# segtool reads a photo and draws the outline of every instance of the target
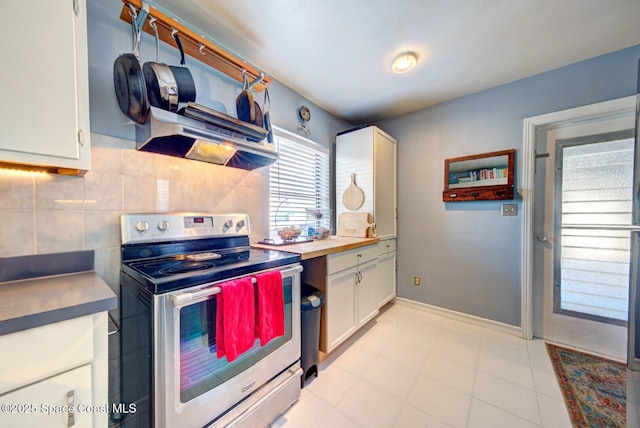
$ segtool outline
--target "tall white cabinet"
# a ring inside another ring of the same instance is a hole
[[[340,213],[349,212],[342,202],[342,195],[349,186],[352,172],[356,174],[356,184],[364,193],[364,203],[356,212],[367,212],[371,214],[376,225],[376,233],[380,239],[377,272],[378,302],[381,307],[396,296],[396,247],[397,225],[397,143],[394,138],[375,126],[368,126],[336,136],[336,211],[339,218]]]
[[[54,172],[69,174],[82,174],[90,169],[90,142],[86,0],[39,0],[35,1],[3,1],[0,22],[5,34],[14,36],[6,38],[0,46],[0,54],[4,62],[0,70],[0,79],[3,83],[4,102],[0,104],[0,163],[21,164],[49,167]]]
[[[336,136],[336,214],[349,211],[343,206],[342,195],[349,186],[351,174],[356,173],[356,183],[364,192],[364,204],[355,212],[367,212],[372,214],[378,236],[382,240],[396,237],[397,231],[397,210],[396,187],[397,164],[396,159],[397,147],[396,140],[376,126],[369,126]]]

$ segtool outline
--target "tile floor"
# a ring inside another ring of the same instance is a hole
[[[319,376],[308,380],[299,401],[270,426],[274,428],[316,427],[337,428],[377,427],[381,428],[454,427],[572,427],[543,340],[527,341],[514,336],[437,316],[396,302],[384,309],[379,316],[341,346],[319,365]],[[640,391],[640,375],[628,383],[628,427],[640,427],[634,391]]]

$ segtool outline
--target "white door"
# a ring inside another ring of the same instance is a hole
[[[630,252],[631,201],[633,184],[633,136],[634,118],[632,114],[616,115],[606,117],[593,117],[537,128],[536,133],[536,157],[534,217],[533,316],[533,332],[536,337],[625,360],[627,348],[628,293]]]

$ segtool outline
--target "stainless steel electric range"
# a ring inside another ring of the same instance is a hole
[[[121,216],[122,258],[120,306],[121,316],[121,401],[135,410],[135,414],[113,415],[123,427],[132,426],[141,427],[266,426],[298,399],[300,392],[300,270],[299,255],[277,251],[268,251],[250,248],[250,228],[248,215],[239,214],[166,213],[162,214],[125,214]],[[216,298],[222,282],[255,275],[276,269],[281,273],[284,298],[285,334],[260,347],[260,340],[230,363],[226,357],[216,358]]]

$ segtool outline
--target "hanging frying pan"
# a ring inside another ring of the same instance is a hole
[[[150,21],[150,25],[154,32],[156,44],[156,62],[146,62],[142,67],[147,89],[147,94],[149,102],[152,106],[157,107],[174,112],[178,110],[178,87],[172,71],[166,64],[159,62],[159,40],[157,26],[153,17]]]
[[[250,123],[254,123],[256,117],[255,104],[253,95],[249,87],[248,79],[245,71],[243,69],[243,89],[236,99],[237,115],[238,119]]]
[[[149,108],[145,81],[139,57],[140,32],[135,30],[135,25],[132,25],[133,31],[133,52],[121,55],[115,60],[113,69],[114,85],[116,95],[119,106],[122,112],[131,119],[138,123],[144,123],[147,119]]]

